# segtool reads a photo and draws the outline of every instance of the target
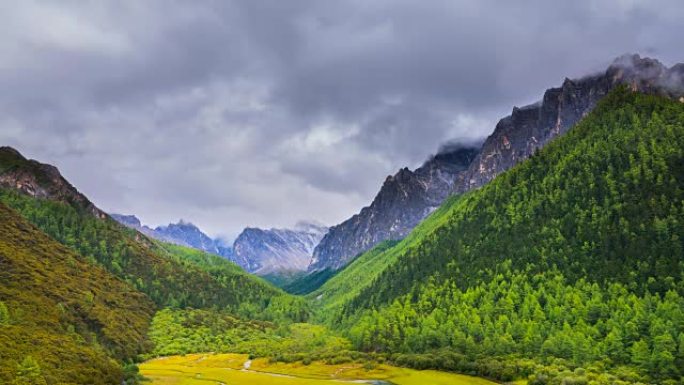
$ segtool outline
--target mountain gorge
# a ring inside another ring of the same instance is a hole
[[[210,303],[231,307],[236,310],[245,302],[258,303],[261,309],[268,305],[263,299],[277,297],[281,292],[263,281],[242,271],[239,267],[223,258],[181,247],[174,247],[154,240],[121,225],[95,206],[67,182],[56,168],[23,157],[16,150],[5,147],[0,149],[0,177],[6,187],[0,189],[0,201],[18,212],[42,231],[128,283],[138,290],[146,294],[159,306],[187,306],[202,307]],[[35,191],[58,191],[60,194],[36,195]],[[241,292],[234,289],[241,286]]]

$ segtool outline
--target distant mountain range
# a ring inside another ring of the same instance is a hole
[[[314,248],[327,231],[326,226],[304,222],[298,223],[294,229],[271,229],[247,228],[238,236],[233,244],[229,245],[220,239],[213,239],[199,229],[196,225],[183,220],[163,226],[152,228],[143,224],[135,215],[109,214],[116,220],[127,227],[135,229],[148,236],[166,242],[193,248],[214,254],[222,256],[236,263],[249,272],[262,275],[306,270],[310,262]]]
[[[405,168],[393,176],[388,177],[370,206],[364,208],[357,214],[338,225],[333,226],[314,251],[309,271],[336,270],[344,266],[359,253],[366,251],[384,240],[397,240],[402,238],[452,193],[463,193],[482,186],[499,174],[528,158],[554,138],[566,132],[593,109],[600,100],[618,85],[625,84],[635,91],[680,98],[684,76],[684,63],[668,68],[655,59],[642,58],[638,55],[626,55],[616,59],[603,73],[572,80],[566,78],[561,87],[548,89],[539,103],[520,108],[514,107],[511,115],[500,120],[494,131],[484,142],[480,148],[459,148],[438,155],[413,172]]]

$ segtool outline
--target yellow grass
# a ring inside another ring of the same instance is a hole
[[[327,365],[321,362],[315,362],[309,365],[298,363],[287,364],[283,363],[270,363],[265,359],[258,359],[253,361],[248,371],[244,370],[244,364],[248,359],[247,355],[233,354],[192,354],[192,355],[168,357],[151,360],[140,365],[141,373],[152,381],[151,385],[263,385],[321,385],[348,384],[352,381],[382,380],[397,385],[495,385],[490,381],[475,377],[436,371],[421,371],[384,365],[379,365],[371,370],[366,370],[361,363],[351,363],[335,365]]]

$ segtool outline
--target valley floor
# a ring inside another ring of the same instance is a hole
[[[140,365],[141,374],[150,379],[152,385],[206,385],[210,384],[221,385],[325,385],[351,383],[410,385],[492,385],[496,384],[484,379],[463,375],[429,370],[421,371],[384,365],[378,365],[372,368],[366,368],[360,363],[351,363],[332,365],[316,362],[306,365],[300,363],[271,363],[266,359],[249,360],[246,354],[191,354],[190,355],[165,357],[151,360]]]

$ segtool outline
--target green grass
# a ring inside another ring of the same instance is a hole
[[[365,368],[363,362],[358,362],[335,365],[329,365],[319,362],[314,362],[308,365],[300,363],[271,363],[265,359],[252,360],[249,371],[242,370],[247,359],[248,355],[230,354],[194,354],[192,355],[167,357],[149,361],[140,365],[141,373],[151,380],[151,385],[201,385],[221,383],[239,385],[320,385],[339,384],[352,381],[379,380],[398,385],[494,385],[491,381],[475,377],[436,371],[420,371],[384,365],[376,365],[371,368]]]

